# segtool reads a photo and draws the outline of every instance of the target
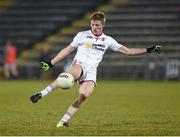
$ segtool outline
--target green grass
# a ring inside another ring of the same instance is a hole
[[[69,123],[71,127],[65,128],[57,128],[55,127],[60,118],[66,111],[66,110],[78,94],[78,86],[74,86],[71,90],[64,90],[58,89],[54,92],[53,92],[36,104],[30,102],[29,98],[32,94],[46,86],[51,81],[0,81],[0,135],[15,135],[19,136],[24,135],[54,135],[58,136],[62,135],[66,136],[75,135],[73,136],[82,135],[122,135],[143,135],[180,136],[180,82],[125,82],[121,81],[107,82],[99,82],[94,92],[83,107],[76,114]]]

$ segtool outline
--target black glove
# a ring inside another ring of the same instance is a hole
[[[156,52],[160,54],[161,53],[161,49],[159,49],[163,46],[157,45],[155,46],[153,46],[149,48],[147,48],[147,53],[152,53]]]
[[[41,65],[41,68],[45,71],[49,70],[52,66],[53,68],[53,66],[50,61],[48,62],[45,61],[41,62],[42,67]]]

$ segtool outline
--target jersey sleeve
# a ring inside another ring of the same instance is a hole
[[[119,44],[116,40],[110,37],[110,49],[114,50],[115,51],[116,51],[121,47],[124,45]]]
[[[80,32],[78,33],[77,33],[75,37],[74,36],[73,40],[70,45],[72,45],[74,47],[78,47],[80,43],[82,33],[81,35],[81,32]]]

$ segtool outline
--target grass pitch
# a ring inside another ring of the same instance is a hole
[[[70,121],[70,127],[66,128],[55,128],[56,124],[66,111],[68,107],[76,97],[78,93],[78,85],[69,90],[64,90],[58,89],[41,100],[36,104],[31,103],[29,97],[34,93],[45,87],[51,81],[0,81],[0,135],[12,135],[17,136],[24,135],[37,135],[48,136],[52,135],[61,136],[59,135],[68,136],[72,135],[75,136],[80,135],[84,136],[91,135],[115,135],[143,135],[180,136],[180,82],[131,82],[115,81],[99,82],[94,92],[83,107],[76,114]]]

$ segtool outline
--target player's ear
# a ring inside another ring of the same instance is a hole
[[[102,22],[103,28],[105,27],[105,22]]]
[[[105,26],[105,22],[103,25],[103,29]]]

